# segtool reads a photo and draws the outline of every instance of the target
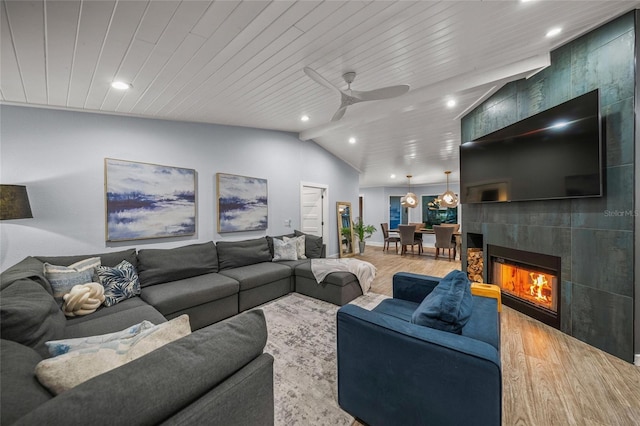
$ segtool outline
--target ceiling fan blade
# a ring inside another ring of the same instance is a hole
[[[314,70],[308,67],[304,67],[303,70],[305,74],[318,83],[332,90],[342,93],[342,92],[339,88],[335,86],[322,76]]]
[[[367,101],[385,99],[396,97],[404,94],[408,92],[411,86],[408,85],[399,85],[395,86],[391,86],[369,91],[352,91],[351,96],[355,97],[363,101]]]
[[[341,119],[344,115],[348,106],[344,105],[339,108],[331,119],[331,121],[337,121]]]

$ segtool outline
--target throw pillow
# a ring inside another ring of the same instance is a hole
[[[473,306],[473,300],[470,288],[470,283],[466,274],[461,271],[455,270],[445,276],[435,288],[425,298],[414,312],[412,316],[411,322],[415,324],[426,326],[453,333],[460,334],[462,329],[469,319],[471,315]]]
[[[124,260],[113,268],[109,267],[101,266],[97,268],[98,275],[101,283],[104,286],[105,306],[112,306],[123,300],[133,297],[140,294],[140,282],[135,267],[129,261]]]
[[[93,282],[87,284],[77,285],[73,287],[68,293],[63,296],[64,302],[62,309],[66,316],[71,317],[86,315],[95,312],[104,301],[105,300],[104,291],[104,287],[98,283]]]
[[[282,238],[286,242],[290,241],[294,241],[296,246],[296,251],[298,259],[305,259],[307,258],[305,254],[305,235],[301,235],[293,238],[285,237]]]
[[[140,357],[162,346],[185,336],[191,333],[188,315],[183,315],[167,322],[144,330],[132,336],[117,339],[71,351],[62,355],[44,360],[37,364],[35,371],[38,379],[41,383],[55,394],[68,390],[92,378]],[[100,335],[94,338],[100,340]],[[70,345],[76,345],[75,341]]]
[[[305,235],[305,254],[307,258],[321,258],[323,250],[323,237],[304,233],[300,231],[296,230],[294,232],[295,236]]]
[[[298,260],[297,254],[296,245],[295,241],[287,241],[276,239],[273,240],[274,248],[274,256],[272,260],[274,262],[278,261],[291,260]]]
[[[132,339],[147,330],[151,329],[156,326],[152,322],[145,320],[126,329],[121,331],[101,335],[84,337],[49,341],[45,342],[50,355],[54,357],[76,351],[93,352],[97,351],[101,347],[110,347],[114,350],[120,346],[133,343]]]
[[[53,265],[49,263],[44,263],[44,270],[45,276],[52,286],[53,295],[59,306],[62,307],[64,294],[68,293],[74,285],[85,284],[94,281],[94,275],[97,268],[101,266],[101,261],[99,257],[91,257],[66,266]]]

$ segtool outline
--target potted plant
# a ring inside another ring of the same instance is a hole
[[[365,240],[371,236],[377,229],[372,225],[365,225],[360,217],[358,221],[353,223],[353,229],[359,240],[359,253],[363,255],[365,248]]]
[[[352,246],[351,228],[349,227],[342,227],[341,230],[342,239],[341,244],[345,244],[344,251],[346,253],[352,253],[351,244]]]

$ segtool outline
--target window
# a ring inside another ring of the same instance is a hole
[[[401,205],[401,196],[390,196],[389,221],[389,229],[397,229],[400,224],[404,224],[408,223],[408,213],[407,208],[403,208]]]
[[[426,229],[431,229],[434,225],[438,225],[444,223],[449,223],[453,224],[458,223],[458,208],[442,208],[433,202],[439,196],[435,195],[430,195],[428,196],[422,196],[422,220],[426,225]]]

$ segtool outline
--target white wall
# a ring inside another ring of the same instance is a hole
[[[4,221],[0,222],[0,269],[5,269],[29,255],[60,255],[87,254],[122,249],[126,247],[149,248],[165,248],[213,240],[239,240],[292,232],[300,226],[300,181],[324,184],[329,187],[329,240],[327,244],[328,257],[337,253],[335,201],[351,201],[355,207],[358,199],[358,172],[313,142],[302,142],[292,133],[228,126],[158,120],[2,105],[0,109],[0,183],[5,184],[22,184],[27,186],[34,217],[30,219]],[[196,236],[111,243],[105,241],[104,162],[106,157],[195,169],[197,173],[197,232]],[[217,172],[264,178],[268,179],[268,231],[243,232],[221,235],[217,233],[215,176]],[[285,227],[284,219],[291,219],[291,228]]]
[[[379,225],[384,222],[389,222],[389,197],[394,196],[403,196],[408,192],[408,187],[375,187],[373,188],[361,188],[359,193],[363,198],[364,222],[375,226],[377,230],[367,241],[367,244],[383,246],[384,239]],[[420,201],[423,195],[437,195],[446,192],[446,184],[440,184],[438,185],[412,185],[411,190],[418,196]],[[422,222],[422,208],[419,206],[409,210],[409,222]],[[424,246],[433,246],[436,238],[432,235],[423,235]],[[450,183],[448,188],[456,193],[459,193],[459,182]],[[463,208],[460,204],[458,207],[458,223],[461,223],[461,217]]]

